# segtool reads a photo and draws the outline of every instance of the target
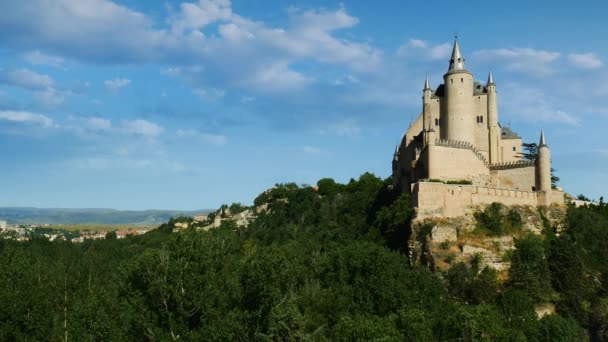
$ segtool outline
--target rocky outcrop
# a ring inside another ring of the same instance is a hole
[[[249,208],[245,210],[238,213],[233,213],[226,209],[223,213],[215,215],[214,222],[200,228],[206,231],[212,229],[221,227],[222,222],[227,221],[234,222],[238,228],[242,228],[247,227],[257,216],[258,210]]]
[[[500,236],[489,236],[475,229],[477,224],[474,213],[484,210],[485,206],[477,206],[463,216],[452,218],[431,218],[415,219],[412,223],[412,232],[408,243],[410,261],[414,264],[424,265],[432,269],[447,269],[453,264],[459,262],[469,263],[474,258],[479,258],[481,268],[488,266],[499,271],[506,271],[510,268],[509,251],[514,249],[514,238],[529,232],[539,234],[547,227],[555,230],[559,233],[563,225],[563,219],[566,213],[565,206],[554,206],[537,208],[533,206],[504,206],[503,211],[513,210],[518,213],[522,220],[522,225],[521,229],[508,235]]]

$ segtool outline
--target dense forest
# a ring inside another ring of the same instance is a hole
[[[564,230],[558,233],[548,224],[541,235],[526,235],[516,241],[507,278],[488,268],[481,269],[477,261],[453,264],[449,270],[433,272],[408,262],[408,240],[413,212],[408,196],[391,190],[392,181],[365,174],[343,185],[328,179],[320,180],[316,187],[281,184],[255,198],[255,205],[269,204],[246,229],[225,220],[220,228],[206,231],[189,228],[174,233],[174,224],[191,218],[175,218],[144,235],[118,239],[110,232],[106,239],[75,243],[37,238],[23,242],[0,240],[0,341],[27,340],[78,341],[201,340],[244,341],[252,340],[423,341],[471,341],[475,340],[548,341],[608,340],[608,205],[603,204],[568,209]],[[535,305],[554,302],[557,313],[537,319]]]

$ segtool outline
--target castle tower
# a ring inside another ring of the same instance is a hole
[[[443,139],[463,141],[474,143],[474,133],[473,86],[473,76],[465,67],[465,61],[460,52],[457,37],[454,43],[453,50],[449,65],[448,71],[444,76],[445,98],[445,106],[442,106],[442,116],[444,120],[442,122],[444,135]]]
[[[551,173],[550,150],[546,143],[544,134],[541,130],[540,142],[538,148],[538,154],[536,163],[537,180],[537,190],[545,192],[547,195],[552,190]]]
[[[489,150],[489,159],[490,164],[500,163],[499,151],[500,129],[498,125],[498,117],[497,102],[496,87],[491,70],[489,73],[486,87],[488,92],[487,99],[487,108],[488,118],[487,122],[488,126]]]
[[[432,119],[431,118],[431,90],[429,81],[427,76],[425,83],[423,91],[423,132],[425,136],[426,134],[426,128],[429,127],[429,124]],[[424,137],[424,141],[427,141],[426,137]]]

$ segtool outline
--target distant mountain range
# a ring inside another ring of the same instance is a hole
[[[187,216],[191,216],[208,213],[214,210],[205,209],[193,211],[163,210],[125,211],[112,209],[96,208],[73,209],[69,208],[44,208],[22,207],[0,207],[0,220],[6,220],[10,224],[120,224],[128,224],[149,225],[160,224],[168,221],[172,217]]]

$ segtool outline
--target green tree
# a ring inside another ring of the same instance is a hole
[[[539,236],[532,234],[528,234],[522,238],[514,240],[515,249],[511,259],[511,267],[509,271],[509,282],[514,288],[521,289],[527,292],[530,297],[537,301],[550,300],[552,292],[550,284],[551,284],[550,274],[544,247],[543,241]]]

